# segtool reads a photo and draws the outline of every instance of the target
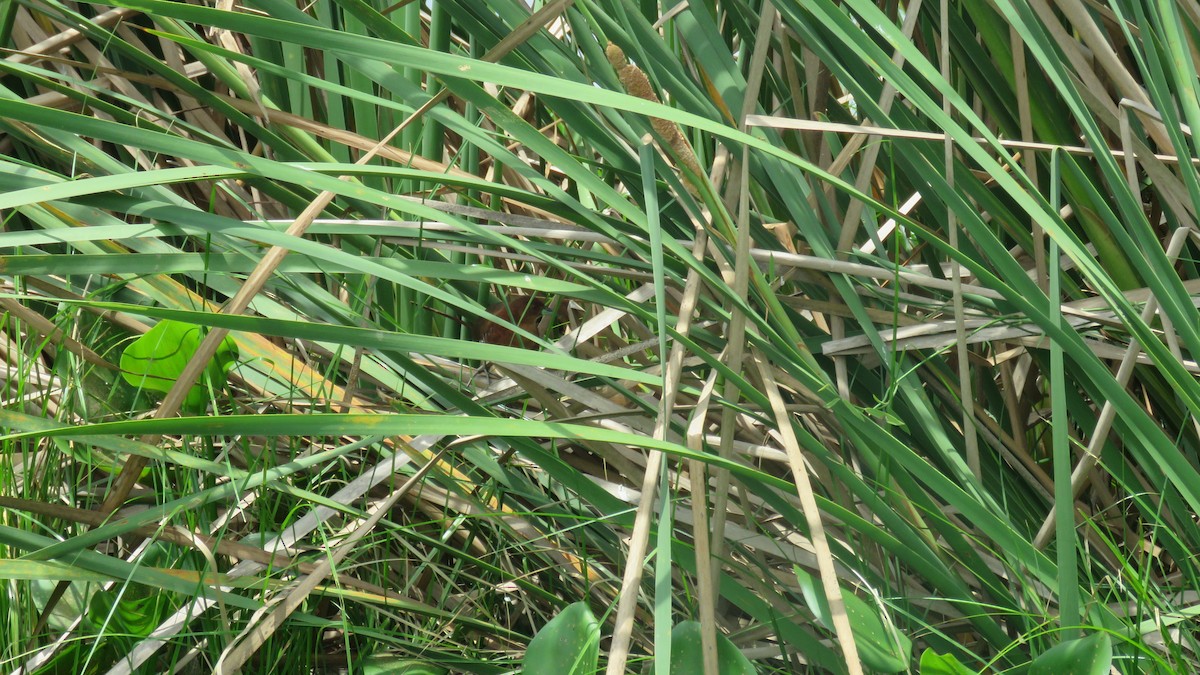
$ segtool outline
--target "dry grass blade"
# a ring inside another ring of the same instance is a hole
[[[844,658],[847,671],[852,675],[861,675],[863,671],[855,638],[850,625],[820,512],[815,499],[808,473],[809,468],[793,430],[791,417],[786,408],[771,366],[756,354],[753,359],[765,391],[770,400],[777,428],[787,454],[791,472],[807,523],[825,596],[828,603],[836,637]]]
[[[630,536],[630,546],[623,575],[619,602],[614,623],[613,642],[609,650],[608,675],[621,675],[624,671],[634,630],[634,619],[640,595],[639,590],[650,531],[650,521],[655,501],[656,488],[661,478],[663,453],[651,452],[647,459],[633,531]],[[654,438],[665,440],[673,417],[684,355],[683,345],[677,341],[672,346],[663,374],[663,389],[654,428]],[[685,337],[689,335],[693,322],[693,311],[699,289],[699,278],[693,274],[689,279],[676,328],[678,334]],[[671,523],[659,523],[659,527],[672,527]],[[702,250],[702,243],[697,242],[697,251]],[[663,499],[669,498],[664,487]]]

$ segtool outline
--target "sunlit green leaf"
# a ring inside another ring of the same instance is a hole
[[[976,675],[974,671],[961,664],[953,654],[939,654],[932,649],[927,648],[921,655],[919,673],[921,675]]]
[[[591,675],[596,671],[599,655],[599,624],[585,602],[576,602],[563,609],[549,622],[540,629],[528,646],[523,662],[523,675]]]
[[[704,672],[701,623],[694,621],[684,621],[677,624],[671,632],[671,675],[690,675]],[[716,634],[717,646],[718,672],[724,675],[756,675],[757,671],[753,665],[729,639],[718,630]]]
[[[132,386],[165,393],[170,391],[195,353],[203,338],[201,327],[172,320],[161,320],[149,331],[127,346],[121,356],[122,375]],[[236,362],[238,351],[233,339],[227,336],[221,342],[216,353],[205,369],[200,381],[191,386],[183,404],[185,410],[200,411],[204,409],[210,386],[217,390],[224,388],[226,374]]]
[[[1029,675],[1061,675],[1068,672],[1074,675],[1104,675],[1110,672],[1113,661],[1113,649],[1111,637],[1106,633],[1094,633],[1085,637],[1066,641],[1052,648],[1034,659],[1029,671]]]

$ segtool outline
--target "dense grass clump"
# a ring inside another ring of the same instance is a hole
[[[1196,63],[1200,18],[1188,3],[796,1],[457,0],[200,3],[130,0],[112,6],[37,0],[3,5],[0,32],[10,49],[0,68],[0,355],[4,376],[0,444],[0,667],[18,673],[504,673],[1081,672],[1200,671],[1196,630],[1200,537],[1200,353]]]

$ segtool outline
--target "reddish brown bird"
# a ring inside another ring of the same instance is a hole
[[[491,315],[517,325],[530,333],[537,335],[541,330],[540,325],[546,310],[546,302],[538,296],[525,296],[512,294],[505,299],[488,306],[488,311]],[[472,323],[472,333],[477,340],[491,344],[526,348],[531,346],[526,339],[501,325],[484,317],[477,317]]]

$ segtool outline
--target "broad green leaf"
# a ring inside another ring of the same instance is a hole
[[[698,621],[684,621],[677,624],[671,633],[671,665],[670,674],[675,675],[690,675],[704,672],[701,625]],[[755,675],[757,671],[752,664],[725,635],[717,631],[718,671],[723,675]]]
[[[974,671],[960,663],[953,654],[939,654],[928,648],[922,653],[919,671],[920,675],[976,675]]]
[[[166,393],[170,391],[199,346],[203,338],[201,327],[172,320],[163,320],[128,346],[122,354],[120,363],[124,379],[135,387]],[[228,335],[221,343],[214,357],[208,364],[200,381],[192,385],[183,404],[184,411],[203,412],[209,385],[217,389],[223,387],[227,373],[237,360],[237,346]]]
[[[91,597],[88,617],[93,626],[105,626],[107,631],[126,635],[143,637],[150,634],[159,624],[169,609],[169,604],[166,594],[155,591],[148,591],[143,587],[135,586],[126,592],[118,595],[96,591]]]
[[[580,601],[569,605],[541,629],[529,644],[523,663],[523,674],[528,675],[590,675],[596,671],[599,658],[599,624],[585,602]]]
[[[911,640],[894,627],[884,622],[877,607],[862,600],[852,593],[841,588],[842,598],[861,661],[867,667],[880,672],[899,672],[908,668],[912,645]],[[795,572],[801,586],[806,602],[820,623],[827,629],[833,629],[832,615],[823,591],[818,582],[800,567],[795,565]]]
[[[1060,675],[1067,673],[1074,675],[1104,675],[1110,671],[1113,659],[1112,641],[1108,633],[1095,633],[1086,637],[1067,641],[1052,648],[1034,659],[1028,675]]]

